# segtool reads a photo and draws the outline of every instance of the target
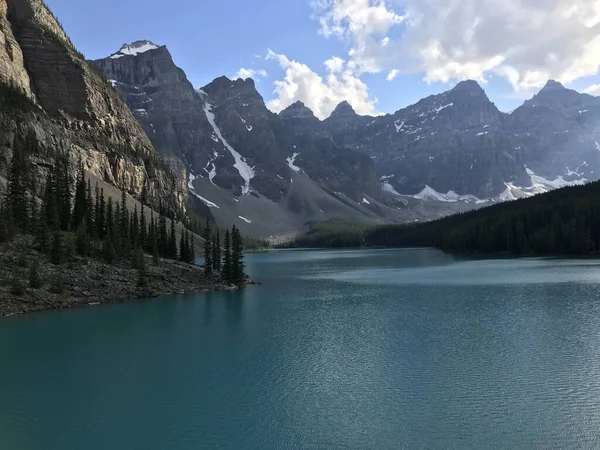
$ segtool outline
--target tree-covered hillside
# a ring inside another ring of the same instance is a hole
[[[432,222],[403,225],[392,225],[363,229],[346,226],[336,235],[336,228],[323,225],[315,227],[304,237],[295,241],[298,246],[337,246],[340,242],[349,247],[365,246],[370,247],[436,247],[448,252],[467,252],[506,253],[520,255],[595,254],[600,253],[600,181],[583,186],[563,188],[546,194],[496,205],[476,211],[456,215]],[[348,239],[349,234],[353,235],[353,239]]]
[[[459,252],[504,252],[514,254],[581,254],[598,253],[600,249],[600,182],[582,186],[565,188],[534,197],[501,204],[469,213],[456,215],[432,223],[406,226],[384,227],[369,231],[367,238],[368,245],[402,246],[408,245],[434,246],[446,251]]]

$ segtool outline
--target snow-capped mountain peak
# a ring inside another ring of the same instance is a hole
[[[110,56],[110,58],[115,59],[120,58],[124,56],[135,56],[139,54],[144,53],[148,51],[157,49],[161,47],[147,40],[140,40],[142,41],[137,41],[130,44],[125,43],[118,52]]]

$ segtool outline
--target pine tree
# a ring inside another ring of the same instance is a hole
[[[39,265],[38,260],[34,259],[31,264],[29,271],[29,284],[31,288],[35,289],[39,289],[43,286],[43,282],[40,276],[39,271]]]
[[[4,199],[0,198],[0,243],[6,242],[10,240],[11,236],[11,225],[9,219],[8,203]]]
[[[113,202],[111,197],[109,197],[107,203],[105,214],[105,231],[103,234],[105,240],[109,235],[114,235],[115,229],[114,217],[113,206]]]
[[[224,254],[222,272],[222,278],[225,283],[229,285],[233,283],[232,267],[232,263],[231,242],[229,229],[225,231],[224,246]]]
[[[114,225],[113,231],[111,233],[112,238],[115,250],[117,257],[125,256],[126,252],[124,247],[122,234],[120,209],[119,205],[115,202],[113,209],[113,218],[112,222]]]
[[[171,220],[171,223],[169,235],[169,242],[168,247],[169,257],[172,259],[177,259],[178,252],[177,250],[177,246],[176,233],[175,224],[174,220]]]
[[[76,183],[76,188],[71,227],[72,230],[77,230],[80,225],[82,224],[86,217],[88,205],[87,200],[86,184],[83,165],[80,161],[79,167],[79,171]]]
[[[189,254],[190,264],[195,264],[195,258],[196,260],[195,251],[195,240],[194,235],[195,234],[191,233],[191,241],[189,249]]]
[[[155,219],[153,210],[151,210],[149,226],[148,227],[148,235],[146,241],[146,248],[147,252],[153,254],[154,250],[154,246],[158,241],[156,234]]]
[[[157,228],[157,224],[155,220],[152,229],[154,230],[151,237],[152,252],[153,258],[153,262],[156,266],[159,262],[159,258],[160,252],[159,248],[158,237],[156,232]]]
[[[204,246],[204,263],[205,275],[208,277],[212,275],[213,267],[212,256],[211,233],[210,227],[207,226],[204,231],[204,237],[203,235],[205,241]]]
[[[84,220],[78,227],[76,231],[76,251],[78,255],[86,257],[90,255],[91,251],[89,239],[87,230],[86,221]]]
[[[130,244],[133,248],[137,248],[140,246],[139,237],[139,233],[140,229],[139,222],[137,204],[134,207],[134,211],[131,217],[130,222],[130,230],[129,234],[130,240]]]
[[[64,245],[62,240],[62,236],[61,232],[59,228],[55,228],[53,231],[50,252],[49,258],[51,263],[57,265],[61,265],[64,261]]]
[[[110,232],[109,232],[106,237],[103,243],[102,252],[102,257],[108,264],[112,264],[116,258],[116,250]]]
[[[232,250],[232,279],[233,283],[239,286],[243,286],[246,281],[246,277],[244,269],[245,268],[243,260],[243,244],[241,234],[238,228],[234,225],[232,228],[231,240]]]
[[[21,271],[16,268],[12,271],[12,276],[10,282],[10,287],[9,292],[14,295],[21,296],[25,294],[26,290],[26,286],[24,281],[22,278]]]
[[[98,239],[103,240],[105,236],[106,230],[106,203],[104,197],[104,191],[99,189],[98,185],[96,185],[96,203],[95,218],[96,226],[95,226]]]
[[[140,220],[138,236],[139,236],[139,245],[142,249],[146,249],[147,232],[148,234],[147,228],[145,210],[144,206],[142,205],[141,207]]]
[[[186,228],[185,230],[184,246],[185,256],[185,261],[189,264],[193,264],[194,262],[190,240],[190,233]]]
[[[95,224],[95,209],[94,198],[92,192],[91,183],[89,179],[87,180],[86,195],[86,207],[85,218],[87,225],[89,237],[96,237]]]
[[[130,229],[130,224],[129,213],[127,207],[127,198],[126,194],[123,189],[121,192],[121,202],[119,212],[119,226],[120,248],[122,256],[128,255],[131,249],[131,236],[129,235]]]
[[[222,268],[221,265],[221,248],[220,237],[218,229],[217,229],[213,236],[214,238],[212,249],[213,253],[212,257],[213,269],[214,272],[220,272]]]
[[[160,215],[158,222],[158,233],[157,235],[159,251],[160,256],[165,257],[169,257],[169,243],[167,227],[166,219],[164,215]]]
[[[64,277],[61,271],[57,272],[52,280],[49,288],[49,292],[55,294],[60,294],[64,293],[65,289],[64,284]]]
[[[71,205],[72,199],[71,188],[72,182],[69,170],[69,161],[67,156],[60,156],[57,161],[54,168],[54,187],[58,212],[59,223],[61,230],[68,231],[71,223]]]
[[[187,232],[187,230],[184,232],[182,232],[180,240],[179,249],[179,260],[183,262],[187,262],[188,258],[188,251],[185,240],[185,236]]]

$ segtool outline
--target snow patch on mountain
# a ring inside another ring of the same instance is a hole
[[[197,177],[192,173],[190,171],[188,178],[188,188],[193,191],[195,189],[193,185],[193,183]]]
[[[194,182],[197,178],[197,176],[190,172],[188,176],[188,188],[190,192],[193,195],[202,201],[210,208],[215,208],[220,209],[220,207],[214,203],[201,196],[195,192],[195,188],[193,184]]]
[[[240,175],[245,182],[245,184],[242,188],[242,194],[248,194],[250,191],[250,181],[255,177],[254,169],[247,164],[246,159],[231,146],[223,137],[220,130],[215,121],[215,117],[212,111],[212,105],[205,100],[204,106],[204,110],[207,118],[214,132],[217,137],[229,151],[234,158],[235,162],[234,166],[238,171]],[[199,95],[206,96],[205,92],[199,90]]]
[[[397,196],[401,196],[401,194],[399,194],[391,184],[386,181],[383,183],[382,184],[382,191],[390,193]]]
[[[115,60],[124,56],[135,56],[139,54],[144,53],[148,51],[158,49],[158,46],[149,41],[138,41],[131,44],[124,44],[118,52],[109,57]]]
[[[505,183],[506,185],[506,190],[501,193],[498,198],[499,201],[503,202],[516,200],[517,198],[513,193],[513,189],[512,185]]]
[[[290,169],[297,173],[298,173],[302,170],[297,166],[295,165],[295,161],[299,153],[294,153],[292,157],[290,157],[286,158],[286,160]]]
[[[435,109],[434,108],[435,114],[437,114],[443,110],[447,108],[451,107],[455,104],[452,103],[451,103],[444,105]]]
[[[436,201],[448,203],[455,203],[459,201],[471,202],[472,201],[477,202],[482,200],[472,195],[460,195],[455,192],[451,190],[445,194],[438,192],[434,189],[427,185],[421,192],[417,194],[412,196],[413,198],[426,201]]]
[[[586,184],[589,180],[582,178],[570,181],[565,180],[562,175],[553,180],[549,180],[541,176],[536,175],[532,170],[526,169],[528,175],[530,176],[533,189],[525,191],[533,193],[531,195],[547,192],[551,190],[557,189],[569,186],[574,186]]]
[[[205,203],[209,208],[213,208],[220,209],[220,207],[214,203],[210,201],[196,193],[197,192],[192,191],[191,193],[196,197]]]
[[[242,216],[238,216],[240,219],[249,224],[253,223],[251,222],[253,221]]]

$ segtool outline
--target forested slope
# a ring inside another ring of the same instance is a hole
[[[556,254],[587,254],[600,252],[600,181],[583,186],[569,187],[534,197],[501,204],[464,214],[460,214],[430,223],[379,227],[366,232],[365,241],[367,246],[431,246],[452,252],[472,252],[551,255]]]

